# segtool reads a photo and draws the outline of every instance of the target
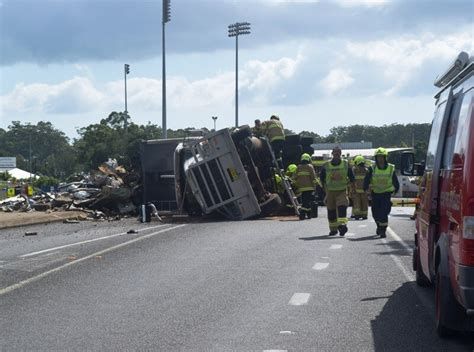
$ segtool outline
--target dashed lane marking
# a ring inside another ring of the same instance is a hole
[[[70,262],[63,265],[37,275],[25,280],[19,282],[13,285],[0,289],[0,296],[13,291],[22,287],[30,283],[32,283],[50,275],[51,274],[58,272],[68,267],[98,256],[111,252],[115,250],[126,246],[133,243],[138,242],[143,240],[157,235],[162,233],[186,226],[185,224],[181,224],[183,225],[178,225],[154,232],[133,239],[113,246],[92,254],[78,259]]]
[[[331,245],[329,249],[333,250],[337,249],[341,249],[343,246],[340,244],[335,244]]]
[[[317,270],[322,270],[326,269],[329,265],[329,263],[325,263],[319,262],[315,264],[312,269]]]
[[[83,241],[65,245],[38,251],[25,254],[18,256],[21,258],[26,258],[32,256],[49,252],[70,247],[102,240],[125,235],[127,234],[127,232],[123,232],[121,233],[115,234],[101,237]],[[159,225],[157,226],[149,227],[145,228],[139,232],[146,230],[153,229],[165,226],[167,225]]]
[[[289,305],[299,306],[302,305],[306,305],[308,302],[311,295],[312,294],[306,293],[294,293],[289,302]]]
[[[354,237],[355,235],[355,233],[346,233],[344,237]]]
[[[369,225],[358,225],[359,228],[365,228]]]

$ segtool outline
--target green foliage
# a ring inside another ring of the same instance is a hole
[[[8,181],[11,177],[11,175],[7,172],[9,171],[5,171],[0,173],[0,181]]]
[[[41,176],[40,178],[35,180],[33,183],[34,186],[40,188],[46,187],[55,186],[59,185],[60,181],[57,179],[53,177],[45,176]]]

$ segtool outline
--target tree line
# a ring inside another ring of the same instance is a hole
[[[24,124],[14,120],[7,129],[0,129],[0,156],[13,156],[17,158],[17,167],[38,174],[64,180],[75,174],[97,168],[101,163],[111,158],[115,159],[128,170],[140,171],[140,140],[160,139],[162,135],[162,128],[149,122],[144,125],[137,124],[131,121],[129,115],[121,112],[111,112],[109,116],[98,123],[77,130],[79,137],[71,140],[65,133],[57,129],[49,122],[39,122],[35,124]],[[430,132],[430,124],[395,124],[380,126],[358,125],[333,127],[327,136],[322,136],[310,131],[295,132],[301,135],[314,137],[315,143],[333,143],[371,141],[374,147],[382,146],[387,147],[403,147],[410,146],[414,143],[417,160],[424,159]],[[168,138],[186,138],[195,128],[185,128],[176,130],[168,129]],[[290,130],[285,130],[287,134],[295,134]],[[203,128],[204,133],[209,132],[208,128]]]

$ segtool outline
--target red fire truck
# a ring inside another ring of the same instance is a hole
[[[426,159],[423,164],[415,164],[413,153],[403,153],[401,167],[403,175],[422,175],[420,194],[420,207],[416,223],[415,246],[413,254],[413,267],[416,272],[416,282],[422,286],[435,285],[436,327],[439,336],[445,336],[455,331],[474,331],[474,108],[474,58],[462,51],[448,70],[436,79],[435,84],[440,90],[435,96],[436,104]]]

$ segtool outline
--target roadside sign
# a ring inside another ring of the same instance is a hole
[[[0,169],[11,169],[16,168],[16,157],[0,157]]]

